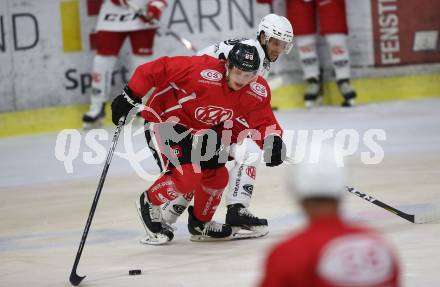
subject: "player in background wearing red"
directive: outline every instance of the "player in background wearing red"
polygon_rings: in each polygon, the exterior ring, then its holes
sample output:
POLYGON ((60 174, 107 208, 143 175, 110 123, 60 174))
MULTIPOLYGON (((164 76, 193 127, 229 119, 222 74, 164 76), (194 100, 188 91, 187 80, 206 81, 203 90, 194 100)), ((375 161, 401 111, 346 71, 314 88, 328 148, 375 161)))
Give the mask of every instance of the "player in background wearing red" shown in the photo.
POLYGON ((134 67, 146 62, 149 56, 153 55, 153 49, 155 34, 158 27, 157 22, 160 18, 163 10, 168 3, 164 0, 106 0, 101 7, 96 28, 97 33, 97 50, 93 61, 91 102, 89 110, 84 114, 83 119, 84 128, 91 128, 100 124, 105 115, 105 103, 108 99, 111 88, 112 73, 125 39, 129 38, 133 53, 131 61, 134 67), (140 16, 139 11, 135 11, 131 6, 141 7, 146 10, 145 16, 140 16))
MULTIPOLYGON (((342 106, 347 107, 355 106, 356 93, 350 83, 351 74, 350 71, 350 59, 347 41, 347 36, 348 32, 345 0, 290 0, 286 2, 287 16, 295 28, 296 38, 301 65, 304 73, 304 79, 308 82, 308 87, 304 96, 305 106, 309 108, 319 104, 322 86, 317 48, 317 26, 319 21, 319 31, 320 35, 324 36, 329 48, 334 71, 338 87, 344 99, 342 106)), ((256 0, 260 3, 271 3, 273 0, 256 0)))
POLYGON ((217 223, 211 220, 220 201, 222 193, 228 182, 228 172, 225 166, 229 152, 230 136, 229 142, 223 131, 232 127, 233 121, 239 117, 246 117, 254 139, 265 152, 264 159, 267 164, 273 166, 281 164, 285 157, 285 147, 281 137, 282 131, 274 116, 270 104, 271 97, 270 90, 265 79, 257 75, 260 63, 259 56, 256 48, 245 44, 236 44, 230 52, 226 62, 209 56, 177 57, 163 57, 138 67, 122 94, 112 102, 112 120, 116 124, 121 117, 126 117, 131 109, 141 103, 141 99, 155 86, 154 92, 148 99, 142 115, 146 121, 146 139, 163 173, 141 196, 137 203, 139 213, 147 233, 147 244, 164 244, 173 238, 172 230, 163 224, 160 206, 166 202, 194 192, 194 205, 188 208, 189 215, 188 228, 192 235, 191 239, 196 241, 225 240, 233 238, 236 233, 230 225, 217 223), (209 150, 213 153, 209 157, 205 157, 209 150), (213 129, 220 130, 217 134, 213 129))
POLYGON ((264 275, 259 285, 261 287, 285 287, 289 286, 302 287, 392 287, 400 286, 399 279, 399 265, 393 249, 386 243, 376 231, 354 224, 348 223, 340 216, 340 209, 342 198, 346 192, 344 187, 345 181, 344 171, 342 167, 338 167, 335 160, 338 156, 333 149, 323 147, 320 152, 319 159, 316 163, 305 162, 288 167, 288 182, 287 187, 302 208, 308 221, 307 226, 291 235, 285 240, 273 247, 265 263, 264 275))
MULTIPOLYGON (((257 167, 261 160, 262 150, 255 141, 248 137, 240 137, 240 133, 246 131, 249 127, 245 117, 241 117, 234 120, 232 130, 235 141, 239 138, 241 138, 240 142, 232 143, 230 155, 234 158, 231 162, 229 172, 229 187, 225 197, 227 208, 227 212, 225 222, 232 226, 239 227, 246 230, 247 237, 261 237, 268 234, 268 223, 267 219, 257 217, 250 212, 249 208, 254 190, 257 172, 257 167)), ((293 39, 293 33, 291 24, 285 17, 274 14, 268 14, 262 18, 258 26, 257 35, 257 39, 232 39, 220 42, 199 51, 197 55, 207 55, 220 59, 227 59, 229 53, 235 44, 241 43, 256 47, 260 58, 260 66, 258 72, 259 75, 267 79, 273 63, 275 63, 282 54, 287 54, 291 50, 293 39)), ((163 221, 168 224, 174 224, 190 203, 192 199, 191 193, 169 201, 161 206, 163 221)))

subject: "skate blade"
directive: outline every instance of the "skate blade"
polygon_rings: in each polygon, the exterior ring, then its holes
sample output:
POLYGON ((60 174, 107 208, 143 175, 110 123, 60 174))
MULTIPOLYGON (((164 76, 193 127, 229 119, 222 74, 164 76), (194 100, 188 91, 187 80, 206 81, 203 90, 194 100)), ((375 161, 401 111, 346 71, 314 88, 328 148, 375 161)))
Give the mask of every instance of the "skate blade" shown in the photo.
POLYGON ((240 240, 247 239, 260 238, 266 236, 269 232, 267 226, 255 226, 248 229, 244 229, 240 227, 233 227, 233 232, 231 240, 240 240))
POLYGON ((88 131, 94 129, 101 128, 103 127, 103 123, 102 121, 98 121, 94 123, 83 123, 83 130, 88 131))
POLYGON ((146 238, 140 240, 141 245, 142 244, 149 245, 164 245, 169 243, 170 241, 168 237, 164 235, 160 234, 156 235, 158 236, 150 237, 147 236, 146 238))
POLYGON ((141 239, 139 243, 150 245, 161 245, 169 243, 172 239, 161 233, 155 233, 151 232, 145 224, 142 217, 141 210, 138 199, 135 203, 136 205, 136 209, 141 221, 142 225, 143 225, 146 232, 147 237, 145 239, 141 239))
POLYGON ((215 238, 203 235, 192 235, 191 234, 190 241, 195 242, 212 242, 225 241, 229 241, 232 239, 232 235, 227 237, 221 238, 215 238))
POLYGON ((318 96, 316 100, 308 100, 304 101, 304 105, 306 109, 311 109, 317 107, 322 106, 323 102, 323 98, 322 96, 318 96))

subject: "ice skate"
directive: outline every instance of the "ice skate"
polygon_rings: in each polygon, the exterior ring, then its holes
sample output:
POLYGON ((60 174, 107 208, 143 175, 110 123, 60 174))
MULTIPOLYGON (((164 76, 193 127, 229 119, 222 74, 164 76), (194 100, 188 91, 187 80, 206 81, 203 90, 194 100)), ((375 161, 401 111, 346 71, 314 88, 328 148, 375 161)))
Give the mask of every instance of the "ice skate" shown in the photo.
POLYGON ((193 211, 193 206, 189 206, 188 209, 189 216, 188 219, 188 228, 190 233, 192 234, 190 239, 191 241, 202 242, 217 241, 230 240, 232 233, 232 229, 229 225, 218 223, 214 221, 204 222, 200 221, 194 216, 193 211))
POLYGON ((344 107, 351 107, 355 106, 355 99, 357 95, 355 91, 351 85, 348 79, 346 79, 338 81, 338 87, 341 93, 344 98, 344 100, 341 106, 344 107))
POLYGON ((137 210, 143 225, 146 231, 147 237, 140 242, 144 244, 155 245, 160 245, 165 244, 169 242, 173 239, 174 235, 173 231, 170 226, 163 224, 161 217, 160 206, 155 206, 150 203, 147 197, 143 191, 138 201, 136 201, 137 210))
POLYGON ((103 125, 103 121, 105 117, 105 103, 93 103, 93 100, 92 103, 90 107, 90 110, 84 114, 82 119, 83 123, 83 129, 87 130, 100 127, 103 125))
POLYGON ((308 109, 321 105, 322 99, 322 85, 318 79, 314 78, 311 78, 307 80, 308 84, 307 89, 304 95, 304 103, 306 108, 308 109))
POLYGON ((259 218, 255 216, 245 207, 241 204, 231 204, 233 205, 228 205, 226 217, 226 224, 231 225, 233 229, 233 239, 242 239, 255 238, 262 237, 268 234, 268 223, 266 219, 259 218))

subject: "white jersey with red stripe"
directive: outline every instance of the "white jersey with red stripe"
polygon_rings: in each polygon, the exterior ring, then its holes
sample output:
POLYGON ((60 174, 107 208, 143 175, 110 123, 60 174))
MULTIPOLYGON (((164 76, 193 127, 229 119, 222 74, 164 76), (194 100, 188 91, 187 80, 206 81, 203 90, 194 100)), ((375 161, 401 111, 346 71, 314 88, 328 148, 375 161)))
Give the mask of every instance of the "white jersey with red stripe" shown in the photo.
MULTIPOLYGON (((110 0, 106 0, 101 7, 96 28, 96 31, 105 31, 124 32, 158 28, 158 22, 156 21, 147 22, 142 19, 130 5, 124 4, 128 1, 124 0, 114 1, 110 0), (114 4, 118 2, 118 5, 114 4)), ((138 7, 148 12, 151 12, 157 20, 159 19, 163 10, 167 6, 167 2, 163 0, 130 0, 133 4, 134 7, 138 7)))
POLYGON ((237 39, 232 39, 220 42, 205 48, 201 50, 196 54, 201 55, 208 55, 220 59, 227 59, 229 53, 235 44, 241 43, 256 47, 260 57, 260 65, 258 75, 263 77, 263 78, 267 79, 271 68, 271 64, 268 58, 266 57, 265 52, 261 45, 259 41, 251 39, 241 38, 235 38, 237 39))

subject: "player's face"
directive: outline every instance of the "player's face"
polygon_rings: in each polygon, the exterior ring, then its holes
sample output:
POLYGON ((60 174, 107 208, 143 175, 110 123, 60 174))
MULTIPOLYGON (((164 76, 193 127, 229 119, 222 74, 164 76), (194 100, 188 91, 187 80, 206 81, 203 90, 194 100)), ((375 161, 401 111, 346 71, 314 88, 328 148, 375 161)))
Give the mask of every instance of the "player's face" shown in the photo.
POLYGON ((228 85, 232 90, 236 91, 242 88, 247 85, 251 82, 255 80, 257 76, 257 71, 253 72, 249 72, 243 71, 235 67, 233 67, 229 69, 228 80, 228 85))
POLYGON ((272 38, 270 38, 266 45, 268 57, 271 62, 275 62, 280 55, 286 50, 289 44, 289 43, 286 42, 278 39, 272 38))

